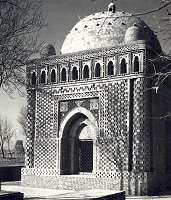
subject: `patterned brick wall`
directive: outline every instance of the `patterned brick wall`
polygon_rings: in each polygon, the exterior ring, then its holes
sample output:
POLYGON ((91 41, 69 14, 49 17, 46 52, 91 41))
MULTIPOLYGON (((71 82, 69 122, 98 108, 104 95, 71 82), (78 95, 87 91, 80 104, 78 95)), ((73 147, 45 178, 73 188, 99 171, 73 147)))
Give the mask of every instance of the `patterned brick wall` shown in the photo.
POLYGON ((148 84, 147 79, 143 78, 139 78, 135 80, 134 87, 134 94, 133 113, 134 117, 133 124, 133 169, 136 171, 150 171, 151 167, 151 156, 150 154, 151 152, 150 147, 151 149, 150 126, 150 94, 147 89, 148 88, 148 84))
POLYGON ((66 116, 69 111, 78 106, 78 104, 86 108, 91 111, 98 121, 98 112, 100 112, 99 137, 100 135, 97 145, 100 150, 100 155, 99 162, 97 165, 101 175, 105 171, 109 172, 118 170, 122 170, 127 168, 127 132, 127 126, 128 116, 127 118, 128 110, 128 87, 127 80, 122 81, 118 81, 111 83, 97 84, 93 84, 93 89, 92 84, 88 84, 83 88, 82 86, 80 87, 65 88, 62 95, 61 93, 55 97, 55 102, 58 98, 60 107, 59 118, 59 123, 61 123, 62 119, 66 116), (99 96, 99 110, 94 109, 95 103, 93 97, 97 97, 95 96, 99 96), (114 160, 115 155, 117 155, 117 160, 114 160), (91 98, 83 99, 86 97, 90 97, 91 98), (92 93, 92 90, 97 91, 92 93), (91 92, 84 92, 87 90, 91 92), (60 101, 64 99, 66 101, 60 101), (75 92, 79 91, 79 93, 75 92), (70 100, 75 99, 77 100, 70 100))
POLYGON ((42 139, 40 138, 35 140, 35 159, 34 166, 37 168, 53 169, 57 167, 58 145, 58 140, 53 138, 49 139, 42 139))
POLYGON ((127 124, 128 102, 128 96, 127 79, 122 81, 115 82, 108 84, 105 85, 104 94, 105 96, 103 104, 104 104, 104 108, 101 108, 101 113, 102 117, 101 121, 104 120, 103 124, 99 123, 101 124, 99 143, 100 153, 100 157, 99 170, 105 172, 105 171, 109 172, 114 171, 120 171, 126 168, 127 158, 127 124))
POLYGON ((45 90, 46 91, 40 90, 37 91, 36 102, 36 126, 35 133, 36 131, 35 137, 38 138, 44 138, 42 139, 52 138, 56 137, 56 133, 54 131, 53 133, 54 117, 54 103, 51 91, 45 90))
POLYGON ((26 142, 26 149, 25 166, 30 168, 33 167, 34 163, 34 145, 35 129, 35 105, 36 95, 35 90, 29 90, 28 93, 27 97, 28 105, 27 109, 28 125, 27 135, 26 142))
MULTIPOLYGON (((56 88, 53 92, 47 91, 37 93, 36 104, 36 133, 34 147, 35 160, 34 161, 33 176, 50 176, 51 174, 50 170, 56 170, 52 174, 56 176, 59 174, 59 165, 60 161, 59 150, 59 141, 57 132, 63 120, 70 111, 79 106, 84 107, 91 112, 99 123, 99 130, 96 144, 98 149, 95 178, 111 178, 111 184, 116 184, 120 188, 120 180, 122 176, 123 186, 130 193, 129 188, 129 184, 137 184, 144 183, 145 176, 142 172, 141 176, 134 174, 134 172, 126 173, 128 169, 128 150, 129 106, 129 79, 115 81, 94 83, 89 83, 79 86, 78 85, 71 87, 67 86, 62 88, 56 88)), ((134 86, 134 111, 133 115, 135 121, 133 125, 134 132, 133 151, 133 170, 138 172, 149 170, 149 141, 148 130, 146 127, 147 104, 148 100, 146 93, 146 83, 145 79, 136 79, 134 86)), ((26 174, 30 172, 25 172, 25 177, 28 178, 26 174)), ((136 190, 132 193, 138 193, 136 190)), ((75 182, 79 184, 79 180, 75 182)))
MULTIPOLYGON (((148 72, 147 67, 147 59, 152 56, 147 49, 149 44, 140 41, 135 44, 125 45, 81 52, 69 55, 61 55, 41 60, 37 60, 36 67, 33 61, 27 69, 29 75, 30 71, 35 71, 37 76, 37 86, 30 85, 28 92, 28 129, 26 145, 26 168, 22 171, 22 181, 27 185, 35 187, 45 187, 63 189, 72 189, 79 190, 92 188, 117 189, 124 189, 127 194, 146 195, 163 183, 166 178, 161 172, 162 161, 159 157, 163 156, 163 129, 162 124, 153 126, 155 122, 150 124, 151 108, 157 109, 158 103, 154 106, 150 95, 146 89, 149 83, 144 76, 148 72), (94 143, 96 148, 94 152, 96 156, 95 172, 90 175, 75 175, 70 176, 60 175, 60 146, 61 144, 59 131, 62 123, 70 112, 77 107, 82 107, 90 111, 96 120, 98 125, 97 137, 94 143), (101 60, 101 77, 97 78, 93 77, 88 80, 83 80, 81 72, 84 62, 89 62, 91 70, 94 66, 95 60, 101 60), (71 74, 71 63, 77 63, 79 67, 79 74, 80 80, 74 82, 69 76, 66 82, 61 82, 59 73, 61 66, 66 66, 67 74, 71 74), (49 78, 52 66, 56 68, 57 74, 57 83, 51 83, 47 77, 47 83, 40 85, 40 73, 42 69, 46 69, 49 78), (134 55, 141 53, 140 71, 134 73, 132 64, 134 55), (128 74, 120 74, 120 58, 125 55, 127 59, 128 74), (107 71, 107 62, 108 58, 113 59, 116 73, 114 76, 108 76, 107 71), (152 172, 151 169, 154 164, 158 166, 152 172), (161 128, 162 131, 157 131, 161 128), (130 89, 133 91, 131 94, 130 89)), ((171 179, 168 174, 168 181, 171 179)), ((92 69, 91 75, 94 73, 92 69)))
MULTIPOLYGON (((96 177, 93 175, 79 175, 65 176, 67 175, 57 176, 52 174, 50 175, 38 175, 30 175, 27 171, 27 175, 26 173, 22 175, 23 181, 23 185, 28 186, 28 184, 30 184, 29 186, 33 187, 50 188, 58 189, 79 190, 96 189, 109 189, 113 190, 114 189, 119 190, 121 189, 120 184, 120 176, 116 174, 117 175, 113 178, 107 177, 96 177)), ((123 182, 124 189, 127 194, 134 195, 146 195, 147 193, 147 173, 124 173, 124 184, 123 182)))
POLYGON ((36 122, 35 135, 35 139, 34 146, 35 146, 34 150, 35 158, 34 167, 37 168, 53 169, 57 167, 58 163, 57 164, 59 143, 57 139, 57 132, 54 131, 54 103, 51 91, 45 91, 41 90, 37 92, 36 101, 36 122))

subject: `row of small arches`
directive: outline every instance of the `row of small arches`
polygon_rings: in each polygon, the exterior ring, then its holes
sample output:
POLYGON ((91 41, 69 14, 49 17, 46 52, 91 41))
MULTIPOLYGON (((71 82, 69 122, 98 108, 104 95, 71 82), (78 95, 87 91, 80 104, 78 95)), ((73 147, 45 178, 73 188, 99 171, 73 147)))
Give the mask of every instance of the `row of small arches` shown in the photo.
MULTIPOLYGON (((123 58, 122 58, 120 66, 120 74, 123 74, 128 73, 127 64, 125 59, 123 58)), ((109 61, 107 65, 107 75, 110 76, 114 75, 114 63, 111 61, 109 61)), ((78 80, 79 78, 79 73, 77 67, 73 67, 72 70, 71 75, 71 79, 74 80, 78 80)), ((95 66, 94 75, 95 78, 97 78, 101 77, 101 66, 98 62, 95 66)), ((89 79, 90 77, 90 70, 88 65, 85 65, 83 69, 83 79, 89 79)), ((61 74, 60 81, 63 82, 67 81, 67 71, 65 67, 63 67, 61 71, 61 74)), ((138 56, 135 56, 134 61, 134 72, 139 72, 140 65, 138 56)), ((54 69, 53 68, 50 75, 50 79, 51 83, 55 83, 57 80, 56 70, 54 69)), ((41 72, 40 83, 45 84, 46 82, 46 71, 44 70, 41 72)), ((33 72, 31 76, 31 84, 34 85, 38 82, 37 81, 36 72, 33 72)))

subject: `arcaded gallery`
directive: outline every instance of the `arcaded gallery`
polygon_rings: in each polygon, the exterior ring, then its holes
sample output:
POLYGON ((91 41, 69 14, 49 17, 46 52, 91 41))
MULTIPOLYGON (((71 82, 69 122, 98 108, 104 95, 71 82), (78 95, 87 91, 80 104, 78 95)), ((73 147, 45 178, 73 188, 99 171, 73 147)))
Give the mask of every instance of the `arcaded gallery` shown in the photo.
MULTIPOLYGON (((114 189, 125 190, 128 195, 145 195, 164 190, 170 186, 171 180, 171 116, 160 118, 171 111, 171 86, 168 79, 162 83, 157 91, 152 89, 154 80, 150 77, 154 70, 149 61, 162 52, 159 41, 154 33, 140 18, 128 13, 116 11, 115 5, 111 3, 105 11, 93 14, 79 21, 72 29, 64 41, 60 54, 56 55, 54 47, 50 45, 44 45, 40 52, 41 58, 31 60, 27 67, 28 93, 28 129, 26 143, 26 166, 22 171, 22 184, 31 187, 38 187, 64 189, 82 190, 94 188, 99 189, 114 189)), ((162 62, 156 64, 157 70, 162 70, 162 62)))

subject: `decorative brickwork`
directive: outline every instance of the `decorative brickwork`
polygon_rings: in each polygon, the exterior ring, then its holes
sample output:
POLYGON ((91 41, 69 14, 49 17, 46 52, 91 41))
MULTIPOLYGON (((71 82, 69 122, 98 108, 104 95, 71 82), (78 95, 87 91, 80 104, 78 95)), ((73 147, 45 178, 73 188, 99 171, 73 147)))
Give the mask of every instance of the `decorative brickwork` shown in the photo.
MULTIPOLYGON (((89 95, 89 98, 84 99, 80 99, 75 101, 71 100, 59 101, 60 110, 59 115, 59 123, 60 125, 62 121, 69 112, 75 108, 80 106, 86 108, 87 110, 91 110, 92 115, 93 114, 97 121, 98 121, 99 114, 98 104, 99 106, 99 99, 97 97, 95 98, 92 97, 92 93, 88 93, 85 95, 86 94, 82 95, 83 98, 85 97, 83 96, 88 97, 89 95)), ((76 95, 75 93, 74 98, 77 98, 81 96, 81 95, 80 94, 79 94, 76 95)), ((73 98, 73 95, 68 95, 70 96, 66 98, 72 99, 73 98)), ((59 97, 65 99, 65 97, 61 96, 59 97)), ((98 95, 99 97, 99 94, 98 95)))
POLYGON ((38 138, 52 138, 56 137, 56 133, 53 132, 54 116, 54 104, 53 100, 52 95, 48 95, 52 92, 50 91, 45 92, 42 90, 43 91, 39 90, 41 91, 37 91, 36 104, 36 119, 39 119, 37 120, 36 121, 36 133, 35 137, 38 138))
MULTIPOLYGON (((24 185, 49 188, 83 190, 95 188, 102 189, 116 189, 125 190, 127 194, 136 195, 147 195, 156 188, 162 181, 166 177, 162 167, 164 158, 160 164, 158 157, 164 157, 164 150, 159 150, 165 147, 162 146, 164 139, 162 122, 159 126, 152 123, 151 116, 158 114, 153 109, 161 104, 155 102, 155 95, 152 97, 149 87, 151 87, 147 74, 150 70, 148 69, 147 62, 150 57, 152 49, 151 43, 144 40, 133 41, 129 41, 112 47, 111 44, 99 49, 91 49, 80 52, 55 56, 56 55, 30 61, 27 68, 27 78, 29 85, 27 89, 28 95, 28 129, 26 145, 26 168, 22 170, 22 181, 24 185), (45 77, 41 75, 45 69, 45 77), (157 127, 160 127, 161 131, 157 132, 157 127), (54 74, 52 79, 52 70, 54 74), (154 166, 155 163, 158 167, 154 166)), ((133 39, 140 38, 139 28, 131 26, 127 33, 130 36, 133 30, 134 35, 133 39)), ((107 27, 112 25, 110 19, 106 19, 108 22, 107 27)), ((156 44, 155 48, 160 48, 160 44, 156 44)), ((125 25, 124 32, 128 29, 125 25)), ((169 175, 166 180, 171 180, 169 175)), ((153 34, 149 29, 147 32, 153 34)), ((147 33, 146 38, 150 37, 147 33)))
POLYGON ((99 58, 105 55, 110 56, 118 54, 120 54, 128 52, 138 52, 140 47, 141 48, 144 44, 144 47, 150 47, 149 43, 144 41, 136 41, 135 43, 128 45, 120 45, 113 47, 101 48, 97 50, 96 49, 92 50, 87 50, 80 53, 81 52, 77 52, 73 54, 65 54, 52 57, 54 56, 52 56, 45 59, 38 60, 36 59, 31 62, 30 63, 29 68, 35 67, 36 63, 40 63, 38 64, 42 66, 45 65, 53 65, 57 63, 62 63, 75 62, 79 60, 87 60, 91 58, 99 58))
POLYGON ((134 113, 133 127, 133 131, 134 137, 133 135, 134 140, 133 145, 133 160, 134 164, 133 168, 137 171, 149 171, 150 169, 150 141, 150 126, 149 122, 150 122, 149 116, 150 116, 149 98, 150 98, 148 94, 149 94, 147 90, 148 86, 147 84, 147 80, 139 78, 135 80, 134 89, 134 105, 133 109, 134 113))
POLYGON ((35 90, 33 90, 28 91, 28 99, 27 97, 28 104, 28 108, 27 106, 28 112, 27 116, 28 118, 28 126, 26 142, 26 150, 25 165, 30 168, 33 167, 34 163, 34 145, 35 129, 35 114, 36 108, 35 110, 36 95, 35 90))
POLYGON ((115 82, 111 84, 107 84, 105 87, 105 97, 106 97, 104 101, 104 122, 103 129, 100 130, 101 136, 100 134, 99 143, 101 151, 100 162, 99 166, 101 171, 118 171, 122 170, 126 168, 127 158, 126 151, 127 153, 127 123, 128 101, 127 80, 123 81, 121 81, 115 82))
POLYGON ((39 168, 52 169, 56 168, 57 160, 57 156, 58 144, 56 139, 46 139, 40 138, 35 141, 35 163, 34 163, 36 168, 39 168))

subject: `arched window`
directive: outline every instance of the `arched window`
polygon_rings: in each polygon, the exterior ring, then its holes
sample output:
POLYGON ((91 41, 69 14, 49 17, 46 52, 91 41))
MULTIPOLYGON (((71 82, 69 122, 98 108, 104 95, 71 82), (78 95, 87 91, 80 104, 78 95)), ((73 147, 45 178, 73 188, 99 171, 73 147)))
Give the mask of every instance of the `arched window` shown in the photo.
POLYGON ((121 69, 120 70, 121 74, 126 73, 127 73, 127 67, 126 60, 123 58, 121 61, 121 69))
POLYGON ((135 56, 134 61, 134 72, 139 72, 139 60, 138 56, 135 56))
POLYGON ((43 70, 41 74, 41 83, 45 84, 46 78, 46 74, 44 70, 43 70))
POLYGON ((107 74, 110 75, 114 75, 114 66, 112 61, 109 61, 107 68, 107 74))
POLYGON ((89 78, 89 69, 88 65, 85 65, 84 68, 83 74, 83 78, 86 78, 84 79, 89 78))
POLYGON ((34 85, 36 84, 36 78, 37 80, 36 74, 37 73, 33 72, 31 78, 31 84, 34 85))
POLYGON ((51 81, 52 83, 56 82, 56 72, 54 68, 51 72, 51 81))
POLYGON ((76 67, 73 67, 72 74, 72 80, 78 80, 78 71, 76 67))
POLYGON ((62 68, 61 77, 61 81, 66 81, 66 69, 64 68, 62 68))
POLYGON ((95 77, 100 77, 101 71, 101 67, 99 63, 97 63, 95 67, 95 77))

